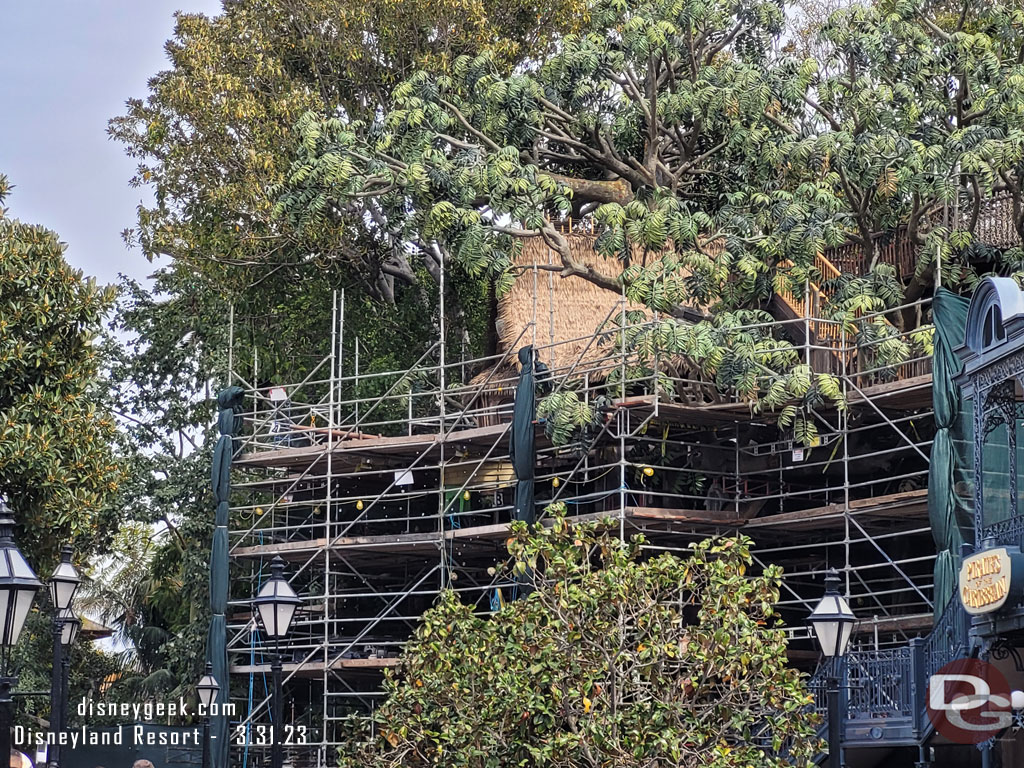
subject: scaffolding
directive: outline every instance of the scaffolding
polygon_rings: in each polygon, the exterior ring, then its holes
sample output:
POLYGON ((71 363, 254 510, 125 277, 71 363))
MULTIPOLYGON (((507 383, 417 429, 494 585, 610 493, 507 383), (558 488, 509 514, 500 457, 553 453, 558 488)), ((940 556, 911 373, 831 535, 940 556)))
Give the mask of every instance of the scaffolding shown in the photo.
MULTIPOLYGON (((232 674, 247 683, 237 711, 247 713, 231 731, 248 734, 269 720, 269 654, 248 607, 276 555, 288 561, 287 576, 305 603, 282 650, 288 702, 284 723, 306 730, 285 748, 294 767, 332 765, 350 718, 372 712, 381 695, 382 669, 396 666, 403 643, 441 590, 452 589, 484 615, 516 596, 517 583, 487 571, 506 556, 515 482, 508 453, 518 349, 530 343, 547 366, 542 391, 572 391, 595 415, 595 425, 571 444, 555 445, 542 422, 535 425, 537 518, 556 501, 576 520, 615 519, 623 539, 642 532, 650 552, 683 551, 691 540, 739 532, 754 538, 757 564, 782 564, 785 573, 779 611, 789 628, 791 660, 807 668, 818 657, 804 624, 829 567, 840 570, 860 622, 854 642, 859 648, 888 649, 928 632, 933 622, 932 572, 935 555, 927 513, 927 472, 932 430, 931 359, 926 355, 884 367, 870 348, 851 341, 843 324, 815 316, 809 300, 802 316, 777 321, 771 332, 796 340, 812 370, 837 376, 847 407, 826 402, 808 409, 820 432, 816 446, 802 446, 777 424, 777 415, 714 391, 713 384, 656 362, 654 375, 620 340, 663 320, 630 312, 624 296, 593 335, 538 345, 538 325, 554 322, 536 309, 501 355, 465 360, 446 345, 443 306, 436 340, 409 369, 379 373, 360 370, 358 339, 345 337, 345 293, 334 296, 328 354, 310 364, 305 379, 295 383, 261 381, 259 354, 243 362, 230 353, 230 381, 246 390, 244 424, 234 454, 230 546, 233 592, 227 623, 232 674)), ((270 746, 249 735, 232 764, 265 765, 270 746)), ((927 318, 930 303, 922 301, 898 309, 927 318)), ((533 270, 534 290, 547 281, 533 270)))

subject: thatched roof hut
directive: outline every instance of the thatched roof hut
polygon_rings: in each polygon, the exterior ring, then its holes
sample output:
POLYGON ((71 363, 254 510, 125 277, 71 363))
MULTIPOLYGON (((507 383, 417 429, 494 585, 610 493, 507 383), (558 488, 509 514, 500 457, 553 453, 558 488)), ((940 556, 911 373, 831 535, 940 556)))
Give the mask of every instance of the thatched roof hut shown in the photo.
MULTIPOLYGON (((623 310, 649 312, 644 306, 625 301, 622 295, 601 287, 579 275, 564 277, 555 270, 562 264, 559 255, 538 237, 526 239, 516 262, 519 273, 510 291, 498 300, 496 325, 499 353, 509 352, 509 369, 514 369, 515 351, 529 343, 535 346, 539 360, 553 369, 566 371, 573 367, 599 368, 594 363, 608 355, 611 339, 604 335, 593 338, 602 325, 608 330, 618 326, 623 310)), ((616 279, 622 271, 621 262, 603 257, 593 249, 595 235, 582 233, 565 235, 575 259, 603 276, 616 279)))
MULTIPOLYGON (((505 356, 501 362, 481 372, 470 381, 469 393, 483 386, 477 397, 476 421, 484 425, 508 419, 518 374, 517 351, 528 344, 537 349, 537 360, 550 368, 555 376, 571 374, 576 379, 601 382, 620 361, 613 354, 613 331, 620 326, 622 309, 652 314, 646 307, 624 300, 622 294, 601 287, 579 275, 563 277, 560 273, 561 258, 540 237, 526 239, 515 263, 518 274, 510 290, 498 298, 496 313, 497 354, 505 356)), ((582 232, 564 235, 575 259, 605 277, 617 280, 623 265, 616 260, 604 258, 593 249, 595 234, 582 232)))

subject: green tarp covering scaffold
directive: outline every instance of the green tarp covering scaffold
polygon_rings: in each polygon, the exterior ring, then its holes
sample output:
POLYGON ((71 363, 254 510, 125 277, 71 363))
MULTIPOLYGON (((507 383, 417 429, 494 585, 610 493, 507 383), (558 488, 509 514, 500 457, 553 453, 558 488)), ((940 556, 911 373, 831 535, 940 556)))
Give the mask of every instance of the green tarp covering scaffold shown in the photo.
MULTIPOLYGON (((225 703, 229 700, 230 690, 228 667, 226 628, 226 613, 229 596, 228 565, 228 534, 231 466, 234 450, 234 438, 240 426, 243 391, 240 387, 228 387, 218 394, 219 413, 218 422, 219 437, 215 446, 211 480, 215 505, 215 517, 210 560, 210 597, 211 617, 207 643, 207 657, 212 666, 213 675, 220 684, 218 703, 225 703)), ((210 736, 211 768, 229 768, 229 726, 227 714, 211 717, 210 736)))
POLYGON ((536 452, 533 422, 536 414, 536 365, 534 348, 530 345, 519 349, 518 356, 521 367, 520 377, 515 394, 512 429, 510 439, 509 453, 517 480, 514 505, 513 519, 526 522, 531 525, 535 522, 535 472, 536 452))
POLYGON ((933 303, 933 321, 935 326, 933 370, 933 402, 936 429, 930 457, 928 492, 929 517, 937 554, 934 570, 934 616, 938 618, 954 593, 961 556, 961 547, 965 540, 973 537, 971 497, 963 493, 968 481, 970 431, 972 422, 969 411, 971 404, 963 402, 959 388, 953 381, 961 366, 954 350, 963 343, 968 301, 940 288, 933 303))
MULTIPOLYGON (((933 320, 935 327, 933 373, 933 401, 936 431, 930 458, 928 496, 929 517, 937 552, 934 573, 935 618, 939 617, 949 601, 956 593, 963 543, 974 544, 973 511, 974 488, 973 467, 973 402, 964 399, 954 379, 961 369, 961 363, 954 350, 963 345, 969 301, 941 288, 936 294, 933 306, 933 320)), ((1009 482, 1009 444, 1006 425, 1001 425, 986 435, 983 472, 984 526, 1007 519, 1010 513, 1008 494, 1009 482)), ((1018 466, 1023 466, 1021 451, 1024 447, 1024 432, 1017 426, 1018 466)))

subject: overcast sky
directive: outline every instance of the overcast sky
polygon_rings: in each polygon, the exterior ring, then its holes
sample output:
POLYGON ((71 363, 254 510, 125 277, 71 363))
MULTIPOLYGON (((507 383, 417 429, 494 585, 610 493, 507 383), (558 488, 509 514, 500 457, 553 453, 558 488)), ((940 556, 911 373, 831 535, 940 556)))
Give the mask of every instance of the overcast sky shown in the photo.
POLYGON ((136 251, 127 251, 119 232, 134 224, 136 208, 144 193, 127 185, 135 165, 106 134, 107 119, 122 114, 126 99, 145 96, 147 78, 168 66, 163 46, 173 30, 173 13, 177 10, 215 14, 220 10, 220 0, 0 0, 0 169, 16 187, 7 202, 12 216, 54 229, 68 246, 66 256, 72 264, 104 282, 115 282, 119 271, 141 279, 154 268, 136 251))

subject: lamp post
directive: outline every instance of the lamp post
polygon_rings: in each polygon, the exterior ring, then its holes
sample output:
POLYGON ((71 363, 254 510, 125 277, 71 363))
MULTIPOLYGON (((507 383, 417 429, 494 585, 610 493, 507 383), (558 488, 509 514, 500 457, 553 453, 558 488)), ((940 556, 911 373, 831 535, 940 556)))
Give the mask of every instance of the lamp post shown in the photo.
MULTIPOLYGON (((80 576, 72 563, 72 548, 66 545, 62 550, 61 559, 52 575, 49 584, 51 600, 54 607, 53 633, 53 664, 51 682, 51 731, 58 734, 63 728, 62 717, 63 689, 63 671, 65 666, 63 658, 63 642, 65 613, 69 611, 73 599, 81 582, 80 576)), ((60 768, 60 744, 58 738, 51 747, 49 753, 49 765, 53 768, 60 768)))
POLYGON ((197 693, 203 710, 203 743, 202 768, 209 768, 210 756, 210 714, 211 706, 216 702, 220 688, 219 684, 213 674, 212 664, 207 662, 204 675, 197 685, 197 693))
POLYGON ((74 614, 73 609, 69 608, 62 612, 62 631, 61 635, 62 653, 62 677, 58 728, 60 732, 67 730, 69 706, 69 686, 71 655, 71 651, 77 639, 82 621, 74 614))
POLYGON ((280 642, 287 634, 297 609, 302 602, 284 576, 284 560, 276 555, 271 564, 272 577, 263 585, 253 603, 266 636, 274 642, 274 652, 271 665, 273 686, 272 697, 272 753, 271 768, 283 768, 282 727, 283 712, 282 665, 280 650, 280 642))
POLYGON ((11 750, 11 731, 13 716, 12 689, 18 679, 10 674, 10 652, 17 643, 36 594, 42 585, 16 544, 13 537, 15 524, 4 499, 0 497, 0 755, 6 759, 11 750))
POLYGON ((826 575, 824 596, 807 619, 812 626, 823 654, 832 665, 832 670, 826 681, 828 708, 828 736, 829 768, 842 768, 842 719, 840 711, 840 682, 842 666, 856 618, 845 599, 839 592, 840 579, 835 569, 830 569, 826 575))

